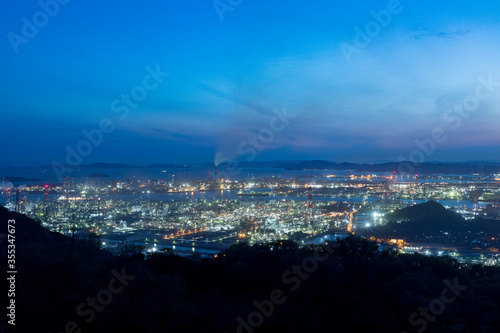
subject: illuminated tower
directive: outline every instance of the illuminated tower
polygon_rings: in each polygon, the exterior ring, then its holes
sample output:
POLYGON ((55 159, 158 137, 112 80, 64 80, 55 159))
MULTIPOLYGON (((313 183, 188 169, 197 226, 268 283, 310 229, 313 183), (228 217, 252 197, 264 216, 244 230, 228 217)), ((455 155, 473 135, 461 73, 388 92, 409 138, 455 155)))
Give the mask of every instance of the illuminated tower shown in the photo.
POLYGON ((16 192, 16 198, 17 212, 20 213, 20 192, 19 187, 17 187, 16 192))
POLYGON ((49 185, 45 185, 44 198, 44 202, 47 203, 49 202, 49 198, 48 193, 49 189, 49 185))
POLYGON ((64 190, 66 197, 66 201, 69 202, 69 177, 66 177, 64 180, 64 190))
POLYGON ((25 208, 26 198, 24 193, 24 189, 19 190, 19 185, 17 188, 16 194, 17 212, 20 213, 25 208))
POLYGON ((307 206, 306 220, 305 224, 307 225, 310 220, 310 224, 312 225, 313 213, 313 201, 312 186, 309 186, 308 189, 307 194, 308 192, 308 198, 306 206, 307 206))
POLYGON ((354 223, 356 218, 356 214, 357 212, 358 211, 354 210, 349 213, 349 221, 347 229, 348 232, 354 234, 355 232, 354 223))
POLYGON ((385 177, 385 180, 384 189, 386 193, 386 199, 389 199, 391 194, 390 179, 390 177, 385 177))

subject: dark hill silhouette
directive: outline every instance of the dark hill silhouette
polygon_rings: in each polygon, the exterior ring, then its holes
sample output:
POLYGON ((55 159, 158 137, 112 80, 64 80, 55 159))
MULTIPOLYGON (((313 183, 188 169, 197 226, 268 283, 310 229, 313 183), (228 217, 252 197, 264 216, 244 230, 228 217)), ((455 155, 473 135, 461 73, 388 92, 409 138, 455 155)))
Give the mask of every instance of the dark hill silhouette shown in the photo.
MULTIPOLYGON (((42 227, 39 223, 24 215, 9 211, 4 207, 0 205, 0 218, 2 229, 1 234, 5 235, 7 231, 7 221, 12 219, 15 220, 15 234, 16 244, 22 249, 31 244, 38 243, 47 243, 52 245, 52 247, 59 248, 63 248, 67 247, 71 240, 67 237, 59 233, 52 232, 42 227)), ((7 238, 1 237, 0 240, 0 246, 5 246, 7 238)))
POLYGON ((386 220, 395 222, 406 221, 429 221, 438 222, 438 226, 444 226, 448 224, 454 224, 461 223, 465 221, 461 215, 445 208, 443 205, 431 200, 427 202, 402 209, 390 214, 386 215, 386 220))
MULTIPOLYGON (((342 332, 413 332, 424 327, 419 324, 414 328, 409 321, 410 316, 440 297, 445 287, 444 279, 467 287, 434 321, 428 322, 426 332, 500 332, 500 268, 461 265, 453 259, 415 255, 400 255, 387 251, 380 252, 376 244, 365 239, 351 236, 328 246, 313 246, 299 247, 295 242, 283 241, 257 245, 239 244, 219 254, 216 259, 185 258, 174 255, 156 253, 145 256, 139 253, 114 257, 108 255, 92 241, 80 241, 46 231, 36 221, 0 208, 0 227, 5 231, 8 219, 16 219, 16 262, 18 273, 16 283, 16 332, 112 332, 342 332), (115 290, 118 285, 113 270, 135 277, 121 290, 113 294, 109 303, 105 295, 110 286, 115 290), (89 321, 89 306, 84 306, 84 314, 77 308, 93 299, 106 301, 106 305, 99 305, 94 317, 89 321), (242 321, 248 324, 249 317, 257 327, 238 328, 242 321), (278 299, 280 304, 269 305, 271 299, 278 299)), ((12 331, 4 314, 0 320, 0 332, 12 331)), ((4 278, 0 286, 4 292, 7 288, 4 278)), ((0 262, 6 268, 7 261, 4 255, 0 262)))
POLYGON ((386 236, 391 237, 395 236, 402 237, 413 237, 422 236, 423 234, 432 235, 442 234, 442 232, 467 233, 469 231, 473 233, 484 232, 494 237, 498 237, 500 226, 500 222, 492 220, 478 219, 471 221, 467 221, 459 214, 447 209, 440 204, 434 201, 428 201, 428 202, 408 207, 385 216, 388 222, 385 226, 376 227, 371 230, 371 234, 375 236, 386 236))

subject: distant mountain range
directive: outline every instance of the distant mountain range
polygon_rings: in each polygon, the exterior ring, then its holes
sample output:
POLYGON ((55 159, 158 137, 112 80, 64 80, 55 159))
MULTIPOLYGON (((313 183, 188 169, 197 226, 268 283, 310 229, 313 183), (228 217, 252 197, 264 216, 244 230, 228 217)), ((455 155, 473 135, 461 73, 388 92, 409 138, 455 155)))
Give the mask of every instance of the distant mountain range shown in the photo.
MULTIPOLYGON (((120 169, 143 168, 191 168, 191 166, 184 165, 168 164, 152 164, 144 166, 139 166, 130 164, 120 163, 104 163, 96 163, 81 165, 75 168, 89 168, 112 169, 120 169)), ((8 167, 8 169, 21 169, 44 168, 49 169, 53 167, 50 165, 45 165, 41 166, 34 166, 12 167, 8 167)), ((74 168, 74 166, 66 165, 71 168, 74 168)))
POLYGON ((347 170, 365 172, 401 172, 399 171, 423 174, 465 174, 482 173, 487 174, 496 173, 500 173, 500 163, 486 162, 470 163, 472 162, 460 163, 430 163, 414 164, 410 162, 393 162, 377 164, 369 164, 365 163, 361 164, 353 163, 338 163, 321 160, 316 160, 312 161, 303 161, 296 163, 290 162, 278 163, 273 166, 287 170, 347 170))
MULTIPOLYGON (((31 181, 40 181, 40 179, 32 178, 23 177, 13 176, 10 177, 8 176, 4 177, 3 178, 2 176, 3 180, 13 182, 31 181)), ((1 181, 0 183, 1 185, 1 181)))
MULTIPOLYGON (((393 162, 369 164, 367 163, 350 163, 346 162, 340 163, 322 160, 305 160, 301 161, 263 161, 241 162, 224 162, 219 165, 220 170, 227 167, 258 168, 275 168, 287 170, 348 170, 360 172, 398 172, 424 174, 457 174, 464 175, 477 173, 488 174, 495 174, 500 173, 500 162, 467 162, 455 163, 429 162, 420 164, 416 164, 409 162, 393 162)), ((183 169, 187 169, 195 167, 205 167, 210 169, 214 167, 213 162, 205 162, 194 165, 184 165, 159 163, 142 166, 120 163, 95 163, 78 166, 78 168, 119 169, 148 168, 183 169)), ((12 167, 9 169, 28 169, 36 167, 12 167)), ((52 168, 49 164, 40 168, 52 168)))

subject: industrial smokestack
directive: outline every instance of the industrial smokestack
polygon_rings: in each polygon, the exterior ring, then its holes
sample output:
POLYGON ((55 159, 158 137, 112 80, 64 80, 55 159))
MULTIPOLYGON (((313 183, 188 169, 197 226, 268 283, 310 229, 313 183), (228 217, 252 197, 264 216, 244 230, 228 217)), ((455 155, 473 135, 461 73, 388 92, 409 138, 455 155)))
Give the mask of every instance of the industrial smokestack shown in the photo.
POLYGON ((218 179, 218 168, 219 167, 215 166, 214 174, 215 180, 216 182, 218 179))

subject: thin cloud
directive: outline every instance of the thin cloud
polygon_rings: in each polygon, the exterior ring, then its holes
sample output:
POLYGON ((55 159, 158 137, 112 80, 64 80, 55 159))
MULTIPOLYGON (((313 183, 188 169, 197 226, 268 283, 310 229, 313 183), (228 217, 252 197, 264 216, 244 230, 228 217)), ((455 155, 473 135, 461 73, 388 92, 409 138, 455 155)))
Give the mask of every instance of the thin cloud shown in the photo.
POLYGON ((451 39, 465 36, 470 33, 473 29, 437 29, 429 26, 419 25, 409 29, 408 34, 414 39, 434 38, 443 39, 451 39))

